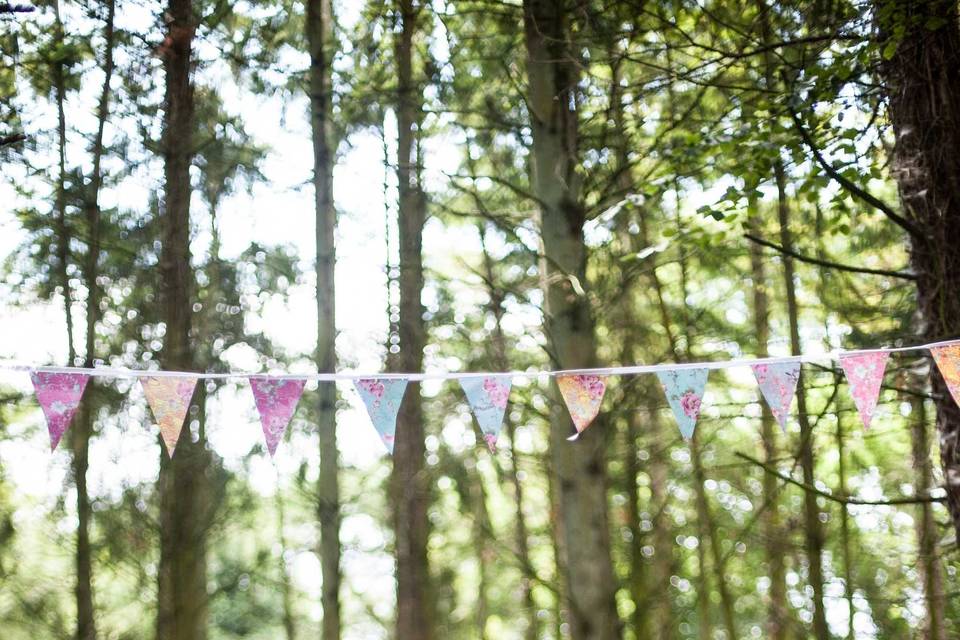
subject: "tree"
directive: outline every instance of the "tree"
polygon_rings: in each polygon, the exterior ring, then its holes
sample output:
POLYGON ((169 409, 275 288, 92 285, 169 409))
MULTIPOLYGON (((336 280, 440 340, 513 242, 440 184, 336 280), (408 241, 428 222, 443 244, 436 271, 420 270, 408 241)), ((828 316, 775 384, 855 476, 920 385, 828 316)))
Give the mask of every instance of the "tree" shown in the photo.
MULTIPOLYGON (((577 128, 578 81, 577 62, 569 45, 568 21, 571 10, 565 3, 525 0, 523 21, 527 56, 527 102, 533 141, 531 167, 533 189, 539 202, 539 225, 543 254, 540 268, 544 299, 544 332, 548 335, 552 367, 559 369, 595 367, 597 360, 592 312, 585 292, 587 251, 583 240, 584 208, 579 196, 582 179, 579 166, 577 128)), ((616 584, 611 560, 606 497, 604 430, 601 421, 582 435, 574 447, 565 442, 571 431, 571 425, 556 394, 550 422, 552 460, 558 484, 564 555, 563 562, 572 635, 575 640, 620 638, 621 626, 615 602, 616 584)))
MULTIPOLYGON (((316 292, 318 317, 316 361, 319 372, 334 372, 336 368, 335 259, 335 237, 337 216, 333 194, 333 173, 337 144, 333 123, 333 61, 336 51, 332 0, 307 0, 305 29, 311 60, 309 75, 310 117, 313 140, 314 173, 313 177, 316 223, 316 292)), ((319 401, 317 414, 321 464, 318 482, 318 513, 320 524, 320 551, 322 574, 323 640, 339 640, 341 633, 339 592, 340 586, 340 516, 336 427, 336 387, 332 384, 321 384, 318 389, 319 401)))
MULTIPOLYGON (((955 250, 960 239, 960 157, 945 151, 960 144, 960 29, 956 3, 948 0, 914 0, 907 2, 875 1, 874 6, 881 37, 883 61, 880 66, 895 140, 892 170, 899 191, 904 217, 888 209, 887 215, 909 232, 919 306, 923 319, 922 336, 932 341, 960 336, 960 299, 955 293, 960 285, 960 254, 955 250)), ((956 535, 960 540, 960 408, 952 398, 938 369, 931 365, 930 378, 936 407, 941 456, 948 505, 956 535)))
MULTIPOLYGON (((424 282, 422 254, 422 236, 426 215, 426 198, 421 186, 422 160, 419 151, 421 112, 419 100, 420 87, 414 72, 414 39, 419 29, 423 7, 412 0, 397 0, 395 7, 400 24, 394 38, 394 54, 397 73, 396 99, 399 256, 399 353, 395 364, 404 372, 421 371, 426 337, 421 298, 424 282)), ((394 508, 394 526, 396 553, 397 601, 396 640, 434 640, 433 598, 427 551, 429 524, 427 514, 429 487, 425 466, 424 419, 419 383, 409 385, 398 416, 391 491, 394 508)))
MULTIPOLYGON (((190 168, 195 151, 194 89, 191 77, 193 63, 192 47, 197 25, 192 0, 170 0, 167 10, 167 34, 161 46, 165 75, 165 89, 162 148, 164 160, 164 193, 161 220, 162 248, 160 259, 162 313, 166 331, 160 362, 166 369, 188 371, 195 367, 191 334, 194 283, 190 259, 190 206, 191 192, 190 168)), ((210 461, 202 429, 196 442, 189 424, 182 429, 173 459, 161 446, 161 468, 158 486, 160 509, 160 558, 158 572, 157 640, 203 640, 207 634, 207 581, 206 542, 210 509, 208 483, 205 472, 210 461)), ((201 390, 189 416, 202 418, 202 404, 205 393, 201 390)))

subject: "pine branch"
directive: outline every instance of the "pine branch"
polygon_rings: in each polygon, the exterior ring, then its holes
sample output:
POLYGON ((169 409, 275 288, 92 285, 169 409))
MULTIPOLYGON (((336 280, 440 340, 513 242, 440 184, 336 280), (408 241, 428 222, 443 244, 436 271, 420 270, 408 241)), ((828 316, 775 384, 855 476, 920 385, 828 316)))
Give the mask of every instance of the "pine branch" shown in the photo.
POLYGON ((853 195, 867 204, 884 213, 887 217, 914 237, 919 239, 924 237, 924 233, 913 224, 895 211, 892 207, 850 180, 843 175, 827 161, 798 116, 792 108, 788 108, 789 114, 802 140, 812 153, 815 160, 828 175, 853 195))
POLYGON ((858 499, 846 496, 833 494, 819 489, 784 474, 772 466, 766 463, 741 452, 735 452, 734 455, 753 464, 762 468, 765 472, 778 478, 783 481, 798 487, 805 491, 835 502, 846 505, 875 506, 882 506, 905 505, 946 502, 946 497, 920 496, 909 498, 898 498, 887 500, 879 500, 875 501, 858 499))
POLYGON ((755 243, 775 250, 780 253, 806 263, 847 272, 886 276, 915 281, 918 277, 912 273, 880 269, 873 269, 865 267, 858 267, 819 259, 801 254, 748 233, 744 233, 744 237, 755 243))
POLYGON ((27 5, 14 4, 6 2, 2 2, 0 5, 0 14, 29 13, 35 11, 34 7, 27 5))
POLYGON ((26 140, 26 135, 19 133, 14 134, 5 136, 0 136, 0 148, 17 144, 26 140))

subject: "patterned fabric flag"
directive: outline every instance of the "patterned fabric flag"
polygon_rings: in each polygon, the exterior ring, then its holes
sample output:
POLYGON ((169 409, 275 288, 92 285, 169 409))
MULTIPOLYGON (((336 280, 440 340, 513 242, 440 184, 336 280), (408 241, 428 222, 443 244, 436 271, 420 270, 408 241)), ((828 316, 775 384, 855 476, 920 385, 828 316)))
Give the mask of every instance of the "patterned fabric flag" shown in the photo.
POLYGON ((512 382, 511 377, 507 375, 498 376, 462 378, 460 382, 486 442, 491 452, 495 452, 498 437, 507 405, 512 382))
POLYGON ((198 381, 197 377, 153 377, 143 376, 140 380, 146 398, 160 427, 162 438, 169 456, 173 456, 194 391, 198 381))
POLYGON ((31 378, 38 401, 47 421, 52 451, 56 448, 72 419, 78 407, 89 379, 88 374, 73 373, 32 371, 31 378))
POLYGON ((588 375, 558 375, 556 381, 562 396, 567 406, 576 429, 577 434, 568 439, 573 440, 589 426, 598 414, 605 391, 606 376, 588 375))
POLYGON ((373 379, 360 379, 355 381, 355 387, 363 400, 374 426, 378 432, 389 453, 393 453, 394 449, 396 426, 396 420, 408 380, 400 378, 377 378, 373 379))
POLYGON ((703 395, 708 376, 709 369, 681 369, 662 371, 656 373, 675 416, 681 433, 685 439, 690 439, 693 435, 700 412, 703 395))
POLYGON ((952 396, 957 403, 960 404, 960 344, 945 345, 947 346, 935 347, 930 349, 932 355, 943 377, 952 396))
POLYGON ((280 440, 293 415, 305 385, 305 380, 274 378, 263 376, 252 376, 248 378, 258 411, 260 416, 262 428, 269 453, 273 456, 280 440))
POLYGON ((785 431, 789 409, 795 394, 801 366, 800 362, 776 362, 751 365, 763 396, 782 429, 785 431))
POLYGON ((881 385, 889 355, 886 351, 874 353, 841 355, 839 359, 840 364, 848 379, 852 396, 862 421, 865 428, 869 428, 878 400, 881 385))

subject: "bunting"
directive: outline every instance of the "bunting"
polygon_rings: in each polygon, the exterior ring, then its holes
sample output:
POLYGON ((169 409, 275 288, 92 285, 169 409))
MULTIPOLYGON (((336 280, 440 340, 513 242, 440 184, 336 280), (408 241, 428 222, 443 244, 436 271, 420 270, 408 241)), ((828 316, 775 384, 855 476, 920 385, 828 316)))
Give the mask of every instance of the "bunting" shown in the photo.
POLYGON ((391 455, 394 451, 396 420, 408 381, 402 378, 371 378, 355 380, 355 386, 364 403, 373 424, 391 455))
POLYGON ((755 364, 751 367, 763 395, 772 413, 784 431, 786 430, 786 421, 795 393, 801 366, 799 361, 790 361, 786 362, 775 362, 755 364))
POLYGON ((858 354, 845 354, 840 356, 839 362, 849 382, 851 394, 865 429, 869 428, 879 398, 879 394, 889 355, 884 352, 858 354))
POLYGON ((557 375, 557 385, 574 423, 577 433, 569 439, 573 440, 589 426, 598 414, 606 390, 606 376, 575 374, 577 375, 557 375))
POLYGON ((159 425, 162 438, 169 456, 172 458, 188 411, 190 402, 198 381, 198 377, 164 377, 142 376, 140 380, 147 401, 159 425))
POLYGON ((803 362, 837 360, 849 382, 851 394, 865 428, 869 428, 877 408, 882 383, 890 353, 929 350, 954 400, 960 405, 960 339, 922 345, 814 355, 704 362, 687 365, 634 365, 576 370, 465 373, 455 372, 404 373, 379 377, 350 373, 318 373, 292 377, 255 374, 166 372, 151 374, 116 368, 42 367, 0 363, 0 370, 28 371, 48 426, 51 450, 55 449, 70 425, 91 376, 138 378, 161 431, 162 440, 169 456, 173 456, 198 380, 245 378, 251 386, 268 451, 272 457, 295 412, 308 379, 329 383, 340 379, 352 380, 384 445, 392 455, 396 433, 396 421, 406 388, 410 380, 458 379, 487 446, 495 451, 515 377, 553 376, 577 432, 569 440, 574 440, 593 423, 602 405, 609 376, 656 373, 684 438, 691 438, 696 428, 710 369, 750 366, 763 396, 782 429, 785 425, 797 388, 803 362))
POLYGON ((89 375, 80 373, 60 373, 33 371, 31 377, 38 402, 46 418, 51 445, 51 451, 55 450, 63 435, 69 426, 82 398, 84 391, 89 380, 89 375))
POLYGON ((274 456, 279 442, 295 411, 305 385, 305 380, 299 379, 285 379, 262 376, 250 376, 249 381, 261 421, 261 425, 270 457, 274 456))
POLYGON ((960 344, 949 345, 931 348, 931 353, 955 402, 960 404, 960 344))
POLYGON ((692 438, 701 408, 702 400, 708 376, 709 369, 676 369, 656 373, 678 424, 679 429, 683 437, 688 440, 692 438))
POLYGON ((512 381, 509 375, 464 378, 460 379, 460 383, 483 435, 485 441, 491 452, 495 452, 497 440, 502 426, 503 418, 508 402, 512 381))

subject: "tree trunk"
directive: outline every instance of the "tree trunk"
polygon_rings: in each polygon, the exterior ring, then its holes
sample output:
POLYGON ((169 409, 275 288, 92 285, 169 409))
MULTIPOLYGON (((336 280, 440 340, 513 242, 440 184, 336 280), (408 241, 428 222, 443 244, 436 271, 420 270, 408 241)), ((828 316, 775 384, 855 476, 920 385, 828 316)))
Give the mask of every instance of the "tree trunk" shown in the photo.
MULTIPOLYGON (((399 353, 395 363, 403 372, 421 371, 426 338, 421 297, 424 281, 422 257, 422 233, 426 215, 426 204, 419 180, 419 158, 416 141, 420 120, 419 88, 413 72, 414 38, 421 6, 412 0, 396 0, 402 26, 395 38, 395 58, 397 66, 398 186, 399 276, 399 353)), ((429 485, 426 471, 423 414, 419 383, 413 382, 409 386, 398 415, 392 482, 395 524, 397 595, 396 640, 434 640, 433 602, 427 552, 429 485)))
POLYGON ((68 359, 69 366, 75 366, 76 354, 74 342, 74 331, 72 315, 72 300, 68 272, 69 249, 70 235, 66 218, 67 201, 66 190, 66 121, 65 110, 66 88, 65 67, 61 51, 65 49, 63 25, 61 20, 59 0, 54 3, 54 37, 57 43, 55 54, 56 58, 52 65, 53 84, 55 93, 58 118, 57 135, 58 157, 58 175, 55 193, 56 230, 59 241, 56 245, 57 255, 57 274, 62 290, 66 328, 68 359))
MULTIPOLYGON (((104 26, 104 57, 103 64, 104 78, 97 110, 98 126, 91 148, 93 167, 84 197, 84 205, 88 237, 87 253, 83 271, 84 284, 87 290, 84 367, 93 367, 96 355, 96 328, 100 314, 100 298, 97 277, 99 272, 100 238, 100 222, 99 195, 102 183, 102 166, 104 129, 109 115, 110 87, 114 66, 113 51, 115 42, 114 31, 115 1, 108 0, 106 20, 104 26)), ((95 640, 97 636, 93 595, 92 556, 89 532, 91 509, 86 478, 88 467, 89 443, 96 411, 96 389, 88 389, 76 418, 71 438, 72 454, 72 469, 77 492, 77 513, 78 519, 76 560, 77 582, 76 587, 77 621, 76 640, 95 640)))
MULTIPOLYGON (((170 0, 167 10, 167 36, 162 47, 166 80, 163 137, 165 187, 161 223, 162 247, 159 267, 161 283, 162 315, 166 329, 161 361, 163 368, 174 370, 194 369, 194 357, 190 341, 193 281, 190 260, 190 168, 193 155, 194 99, 191 81, 192 46, 196 25, 191 0, 170 0)), ((195 443, 188 422, 201 415, 204 392, 201 384, 176 447, 176 454, 171 460, 161 446, 161 466, 158 487, 160 507, 160 558, 158 572, 157 640, 204 640, 206 635, 207 601, 206 538, 210 505, 208 480, 205 475, 209 457, 202 432, 195 443)))
MULTIPOLYGON (((332 372, 336 369, 335 281, 335 236, 337 217, 333 194, 333 170, 337 145, 332 120, 332 64, 335 53, 334 20, 331 0, 307 0, 306 32, 311 57, 310 76, 310 114, 313 140, 316 231, 316 260, 317 338, 316 357, 318 372, 332 372)), ((340 564, 341 550, 339 538, 340 515, 336 429, 336 385, 322 382, 318 388, 318 421, 320 460, 320 470, 317 489, 322 589, 321 601, 323 610, 322 640, 337 640, 341 637, 340 590, 340 564)))
MULTIPOLYGON (((926 639, 931 640, 946 640, 945 598, 942 571, 937 546, 937 528, 931 503, 926 502, 918 504, 917 529, 919 562, 920 566, 927 612, 926 639)), ((918 497, 928 495, 932 484, 932 470, 926 408, 923 398, 916 396, 910 398, 912 427, 911 432, 915 493, 918 497)))
MULTIPOLYGON (((916 275, 919 305, 923 320, 923 335, 931 340, 957 337, 960 333, 960 244, 960 156, 954 151, 960 147, 960 31, 957 2, 949 0, 874 0, 882 50, 895 47, 880 67, 888 98, 888 111, 895 135, 893 170, 911 237, 911 264, 916 275)), ((931 365, 930 376, 933 390, 948 506, 956 535, 960 540, 960 409, 951 397, 938 369, 931 365)))
MULTIPOLYGON (((768 604, 766 631, 770 640, 785 640, 788 636, 788 610, 786 598, 786 581, 784 564, 785 548, 783 542, 783 532, 779 511, 779 488, 777 480, 773 475, 765 473, 763 477, 763 504, 764 508, 763 525, 766 560, 771 583, 768 604)), ((756 356, 763 359, 769 355, 768 344, 770 331, 768 285, 761 246, 755 243, 750 243, 750 252, 752 291, 752 310, 754 330, 756 337, 756 356)), ((769 464, 776 464, 778 453, 776 442, 777 435, 775 421, 768 405, 761 398, 761 431, 765 460, 769 464)), ((758 218, 751 215, 750 226, 757 232, 758 218)), ((755 212, 755 204, 751 203, 750 210, 755 212)))
MULTIPOLYGON (((813 636, 818 640, 829 640, 829 630, 827 625, 824 604, 824 588, 822 562, 824 538, 816 495, 809 491, 804 491, 804 527, 805 545, 808 567, 808 580, 813 591, 813 636)), ((815 464, 812 427, 807 411, 803 375, 801 370, 797 385, 798 421, 800 425, 800 460, 804 481, 809 486, 815 486, 815 464)), ((799 310, 797 302, 793 259, 785 254, 782 258, 784 267, 784 286, 786 294, 791 350, 792 355, 801 355, 801 345, 799 331, 799 310)), ((792 235, 789 228, 789 208, 787 199, 785 170, 779 159, 773 164, 778 196, 778 215, 781 245, 788 251, 792 251, 792 235)))
MULTIPOLYGON (((580 177, 578 171, 576 90, 578 75, 575 61, 568 49, 565 9, 559 1, 529 0, 523 1, 528 80, 528 103, 533 137, 532 168, 534 190, 540 205, 540 230, 544 256, 544 325, 554 368, 580 368, 596 366, 597 361, 593 319, 586 294, 586 250, 583 237, 584 209, 580 199, 580 177)), ((551 408, 551 452, 557 487, 565 551, 564 566, 570 629, 573 640, 598 640, 622 637, 615 599, 617 585, 612 567, 606 493, 605 444, 607 436, 600 419, 573 444, 566 441, 573 428, 557 393, 551 408)))
POLYGON ((285 636, 286 640, 296 640, 297 636, 296 618, 293 603, 293 589, 287 559, 289 547, 286 535, 285 500, 278 482, 277 493, 275 500, 277 519, 277 533, 281 551, 280 555, 279 564, 282 604, 282 617, 285 636))
MULTIPOLYGON (((525 640, 537 640, 540 636, 539 632, 540 624, 533 596, 532 585, 533 581, 532 564, 529 551, 528 530, 524 508, 524 496, 518 461, 519 452, 516 447, 516 426, 508 410, 504 415, 504 429, 509 439, 510 457, 510 465, 507 471, 514 498, 514 528, 515 552, 522 571, 520 594, 519 598, 526 622, 523 636, 525 640)), ((495 369, 499 371, 506 371, 510 370, 507 354, 507 347, 502 325, 502 319, 505 314, 503 290, 497 287, 492 258, 486 243, 486 226, 482 224, 478 228, 483 256, 485 281, 489 301, 488 308, 494 319, 494 325, 489 345, 491 360, 495 369)))

